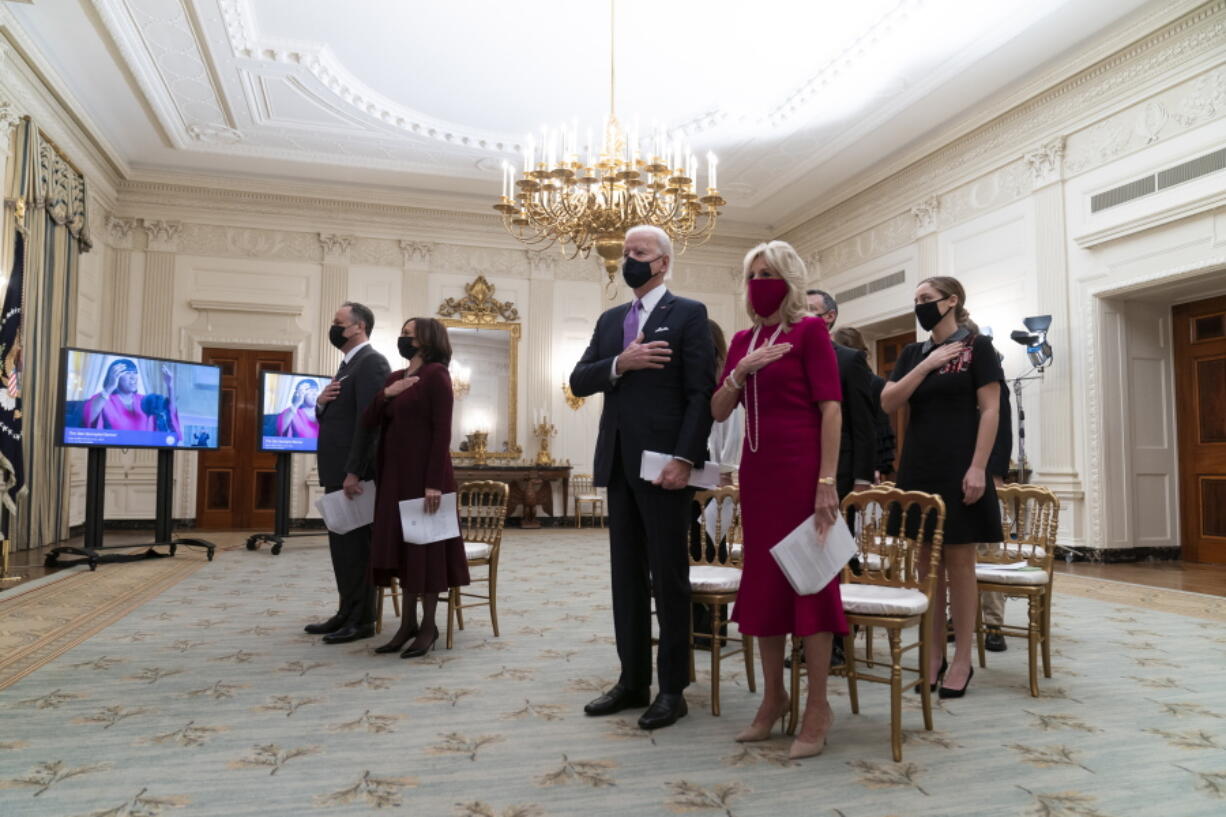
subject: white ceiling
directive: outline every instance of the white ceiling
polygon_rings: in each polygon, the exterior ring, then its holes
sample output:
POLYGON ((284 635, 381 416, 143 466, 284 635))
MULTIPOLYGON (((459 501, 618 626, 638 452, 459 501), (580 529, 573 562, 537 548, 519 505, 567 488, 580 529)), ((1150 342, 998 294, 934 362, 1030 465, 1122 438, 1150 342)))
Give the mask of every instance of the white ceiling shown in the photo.
MULTIPOLYGON (((500 162, 515 157, 526 132, 577 118, 580 132, 598 128, 609 103, 609 12, 606 0, 196 0, 37 0, 7 7, 120 161, 136 179, 170 172, 341 183, 453 195, 479 206, 498 193, 500 162)), ((825 194, 994 95, 1016 87, 1059 56, 1141 6, 1141 0, 617 0, 617 109, 619 118, 686 131, 697 153, 719 152, 721 185, 733 220, 769 229, 820 207, 825 194)))

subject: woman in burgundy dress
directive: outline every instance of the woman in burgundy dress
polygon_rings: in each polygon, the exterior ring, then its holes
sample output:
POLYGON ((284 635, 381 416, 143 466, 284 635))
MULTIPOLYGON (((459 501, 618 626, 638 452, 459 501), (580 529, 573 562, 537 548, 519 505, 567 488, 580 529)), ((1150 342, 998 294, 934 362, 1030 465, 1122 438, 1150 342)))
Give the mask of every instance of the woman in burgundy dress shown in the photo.
POLYGON ((376 502, 372 541, 372 570, 376 586, 389 586, 391 577, 396 576, 404 593, 401 625, 391 641, 375 649, 379 653, 400 652, 403 659, 421 656, 434 646, 439 634, 434 618, 439 595, 452 587, 470 584, 463 539, 458 537, 426 544, 409 544, 403 540, 399 503, 404 500, 425 498, 427 513, 437 512, 443 494, 457 491, 450 453, 453 395, 448 367, 452 352, 445 326, 433 318, 416 318, 405 322, 398 340, 399 353, 410 362, 406 368, 391 373, 363 416, 366 426, 381 429, 376 462, 376 502), (416 599, 421 601, 422 615, 420 628, 416 616, 416 599))
POLYGON ((803 637, 809 687, 801 728, 790 750, 791 758, 814 756, 822 751, 833 716, 825 694, 833 637, 847 632, 837 577, 817 594, 798 596, 768 551, 808 517, 813 516, 821 538, 837 518, 839 505, 835 484, 841 427, 841 389, 834 350, 823 320, 806 316, 804 263, 789 243, 774 241, 757 246, 744 258, 748 310, 755 327, 733 336, 720 386, 712 397, 712 415, 717 422, 727 418, 738 403, 745 405, 745 431, 739 477, 745 548, 743 575, 732 617, 742 631, 759 639, 765 688, 762 702, 753 723, 736 737, 739 742, 764 740, 790 705, 783 678, 786 635, 803 637))

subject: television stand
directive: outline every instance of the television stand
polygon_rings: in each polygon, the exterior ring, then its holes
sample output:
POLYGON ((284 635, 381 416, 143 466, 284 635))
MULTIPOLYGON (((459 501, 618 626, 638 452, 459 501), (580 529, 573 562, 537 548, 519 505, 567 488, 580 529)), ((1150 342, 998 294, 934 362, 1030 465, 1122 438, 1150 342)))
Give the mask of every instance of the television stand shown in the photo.
POLYGON ((291 452, 277 452, 275 484, 275 506, 274 533, 258 533, 249 537, 246 543, 247 550, 252 551, 258 550, 263 543, 272 544, 270 551, 272 555, 280 555, 285 539, 294 536, 321 536, 321 531, 303 531, 290 533, 289 529, 290 513, 291 463, 291 452))
POLYGON ((155 542, 108 545, 103 544, 106 448, 92 446, 88 451, 84 542, 81 547, 66 545, 54 548, 48 552, 44 561, 46 567, 70 566, 87 563, 91 570, 96 570, 98 563, 124 562, 175 555, 179 545, 206 549, 209 562, 214 559, 216 545, 206 540, 192 537, 175 538, 173 534, 173 461, 174 449, 158 449, 155 532, 155 542), (107 556, 100 552, 110 550, 128 550, 141 547, 148 548, 144 553, 126 553, 107 556), (60 554, 74 554, 83 558, 64 562, 59 560, 60 554), (156 552, 157 547, 167 547, 170 553, 156 552))

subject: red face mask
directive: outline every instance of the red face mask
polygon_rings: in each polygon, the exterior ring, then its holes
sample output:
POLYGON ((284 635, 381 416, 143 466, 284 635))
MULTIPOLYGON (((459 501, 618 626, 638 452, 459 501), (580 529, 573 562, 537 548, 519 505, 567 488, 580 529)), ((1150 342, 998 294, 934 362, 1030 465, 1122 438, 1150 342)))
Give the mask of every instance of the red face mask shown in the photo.
POLYGON ((748 293, 750 304, 756 314, 763 318, 768 318, 776 313, 787 296, 789 289, 787 282, 780 278, 753 278, 748 283, 748 293))

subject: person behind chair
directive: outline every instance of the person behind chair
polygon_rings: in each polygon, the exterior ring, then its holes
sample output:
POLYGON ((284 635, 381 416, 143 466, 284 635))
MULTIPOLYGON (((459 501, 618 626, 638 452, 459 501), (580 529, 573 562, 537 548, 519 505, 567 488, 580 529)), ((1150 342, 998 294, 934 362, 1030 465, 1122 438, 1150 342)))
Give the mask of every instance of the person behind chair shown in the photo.
POLYGON ((400 501, 425 498, 426 513, 437 513, 444 493, 458 492, 450 452, 454 395, 448 367, 453 354, 445 325, 433 318, 413 318, 403 324, 397 348, 409 365, 390 374, 362 418, 367 428, 379 430, 372 568, 375 584, 388 587, 392 576, 397 577, 403 593, 402 622, 392 640, 374 650, 378 653, 400 652, 401 659, 424 656, 436 643, 439 632, 434 620, 439 594, 470 582, 463 539, 459 536, 426 544, 405 543, 399 507, 400 501), (416 600, 423 606, 420 627, 416 615, 416 600))
POLYGON ((933 277, 922 280, 915 290, 915 313, 922 328, 932 333, 928 340, 904 347, 882 395, 882 408, 891 413, 908 404, 909 418, 897 482, 899 489, 924 491, 942 496, 946 513, 932 627, 932 645, 926 679, 934 690, 940 682, 940 698, 962 697, 972 678, 971 653, 978 603, 975 544, 1001 541, 1001 525, 995 487, 986 470, 997 433, 1003 373, 991 340, 975 331, 966 308, 965 290, 954 277, 933 277), (947 588, 955 635, 955 651, 952 661, 946 662, 945 608, 947 588))
POLYGON ((804 647, 809 689, 800 730, 789 752, 792 759, 821 753, 834 718, 825 693, 834 634, 848 633, 837 577, 816 594, 797 595, 768 551, 811 516, 821 539, 838 518, 839 498, 835 487, 841 431, 841 391, 835 351, 823 321, 808 315, 803 287, 805 267, 792 245, 774 240, 754 247, 744 258, 746 308, 755 328, 736 333, 731 343, 720 386, 710 401, 715 421, 727 419, 737 404, 745 405, 745 433, 740 472, 744 557, 743 571, 732 618, 743 633, 759 639, 765 691, 753 723, 736 737, 739 742, 766 740, 773 725, 790 707, 783 679, 785 642, 789 633, 801 637, 804 647))
POLYGON ((595 485, 607 488, 614 626, 621 671, 617 684, 584 708, 592 717, 647 706, 651 681, 651 603, 654 598, 659 625, 658 668, 659 693, 637 723, 646 730, 669 726, 688 712, 683 692, 689 681, 690 584, 686 542, 694 490, 688 486, 692 467, 703 466, 711 423, 709 402, 714 383, 714 356, 706 308, 702 303, 672 294, 663 283, 673 264, 671 239, 659 228, 644 225, 631 228, 624 237, 623 279, 634 292, 633 302, 608 309, 598 319, 591 341, 570 375, 570 388, 577 397, 604 394, 593 468, 595 485), (671 457, 654 483, 640 479, 640 465, 645 450, 671 457))
MULTIPOLYGON (((842 427, 836 485, 840 500, 853 490, 860 490, 870 487, 874 479, 874 469, 877 441, 873 409, 872 384, 872 373, 868 366, 866 353, 837 343, 832 339, 838 366, 842 395, 842 427)), ((832 295, 820 289, 808 289, 805 294, 810 313, 822 319, 829 333, 833 333, 838 316, 838 305, 832 295)))
MULTIPOLYGON (((327 493, 343 491, 350 500, 363 492, 359 482, 373 478, 374 437, 361 425, 360 418, 381 386, 389 370, 387 360, 369 345, 369 335, 374 325, 374 315, 367 306, 347 301, 336 312, 329 330, 329 341, 343 353, 343 360, 335 377, 316 399, 315 412, 319 425, 316 457, 320 483, 327 493)), ((329 532, 329 545, 340 601, 338 612, 325 622, 306 625, 305 632, 323 635, 326 643, 343 643, 374 636, 374 592, 369 577, 371 527, 366 525, 344 534, 329 532)))
MULTIPOLYGON (((874 462, 874 483, 889 478, 894 469, 896 438, 888 416, 881 408, 880 397, 887 379, 871 371, 870 394, 876 432, 876 454, 874 462)), ((840 327, 834 331, 833 338, 836 344, 862 352, 867 356, 868 348, 861 333, 853 327, 840 327)))

